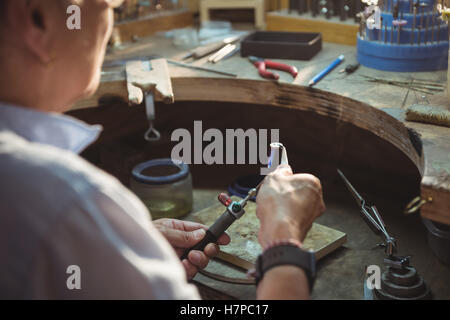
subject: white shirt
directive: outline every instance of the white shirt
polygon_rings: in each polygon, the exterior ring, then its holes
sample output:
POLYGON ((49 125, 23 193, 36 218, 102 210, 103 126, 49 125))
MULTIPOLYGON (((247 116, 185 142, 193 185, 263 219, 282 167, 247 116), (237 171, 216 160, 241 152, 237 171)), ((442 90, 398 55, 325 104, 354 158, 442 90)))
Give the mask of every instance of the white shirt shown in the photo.
POLYGON ((41 112, 0 103, 0 299, 198 299, 199 295, 195 287, 187 282, 184 270, 171 246, 152 224, 147 209, 137 197, 114 178, 88 163, 76 154, 98 138, 101 126, 91 126, 68 116, 41 112))

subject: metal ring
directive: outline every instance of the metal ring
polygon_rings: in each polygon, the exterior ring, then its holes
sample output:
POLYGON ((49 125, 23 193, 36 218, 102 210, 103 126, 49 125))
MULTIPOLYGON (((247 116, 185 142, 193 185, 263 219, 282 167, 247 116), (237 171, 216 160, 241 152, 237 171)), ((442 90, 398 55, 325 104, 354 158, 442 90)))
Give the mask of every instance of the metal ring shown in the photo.
POLYGON ((415 198, 410 202, 409 202, 404 211, 404 213, 405 215, 414 213, 420 209, 423 205, 427 203, 432 202, 432 197, 428 197, 427 199, 423 199, 419 196, 415 198))

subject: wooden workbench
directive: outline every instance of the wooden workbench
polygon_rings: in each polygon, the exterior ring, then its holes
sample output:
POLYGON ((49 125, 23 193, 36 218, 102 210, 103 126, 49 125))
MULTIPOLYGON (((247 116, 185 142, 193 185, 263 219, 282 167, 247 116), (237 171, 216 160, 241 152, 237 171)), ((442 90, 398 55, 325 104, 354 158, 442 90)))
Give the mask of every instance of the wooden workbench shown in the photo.
MULTIPOLYGON (((221 115, 212 108, 211 102, 216 102, 218 110, 227 110, 227 103, 233 103, 239 106, 230 110, 230 114, 244 106, 248 111, 247 121, 260 105, 288 111, 297 111, 332 119, 340 126, 351 125, 366 133, 361 139, 369 144, 383 141, 401 154, 395 160, 404 162, 404 170, 396 166, 397 176, 389 167, 389 161, 382 161, 387 147, 380 148, 380 154, 355 155, 347 166, 356 168, 350 179, 359 186, 366 180, 378 191, 377 205, 383 202, 383 198, 395 198, 398 194, 406 194, 409 199, 402 199, 392 211, 399 212, 412 197, 421 193, 423 197, 432 196, 434 201, 422 206, 421 215, 450 225, 450 128, 441 127, 404 121, 404 110, 408 105, 416 103, 436 103, 450 107, 445 96, 422 97, 410 92, 403 106, 406 90, 386 85, 377 85, 361 80, 360 74, 392 79, 407 79, 411 77, 446 82, 446 72, 420 73, 401 73, 383 72, 362 67, 354 74, 346 76, 336 72, 348 63, 355 63, 356 49, 350 46, 324 43, 322 51, 311 61, 282 61, 297 66, 300 72, 294 83, 290 75, 282 73, 279 83, 262 80, 255 69, 247 60, 237 56, 215 65, 208 65, 204 59, 193 64, 238 74, 238 79, 224 77, 211 73, 201 72, 169 65, 176 102, 180 103, 179 112, 185 107, 196 112, 204 112, 204 118, 193 119, 212 119, 213 126, 220 128, 221 115), (346 56, 346 62, 311 89, 304 86, 315 74, 337 57, 341 52, 346 56), (411 128, 420 133, 423 144, 423 154, 418 153, 411 142, 407 128, 411 128), (367 161, 377 166, 384 165, 380 170, 384 175, 357 170, 359 161, 367 161), (415 169, 421 181, 420 190, 413 187, 414 179, 408 177, 415 169), (401 193, 401 188, 410 189, 401 193)), ((377 242, 377 237, 360 230, 367 230, 351 198, 345 208, 327 202, 327 214, 320 218, 318 222, 346 232, 350 237, 347 246, 321 263, 314 298, 357 298, 362 296, 362 274, 349 271, 361 269, 362 263, 374 263, 381 261, 383 255, 379 250, 375 253, 368 248, 377 242), (344 285, 339 283, 344 278, 350 281, 344 285)), ((418 215, 406 217, 400 215, 384 217, 393 233, 401 237, 400 246, 408 253, 414 253, 417 258, 414 263, 441 298, 450 298, 450 291, 444 284, 450 281, 449 268, 439 263, 427 248, 425 234, 418 215)), ((95 121, 104 119, 105 112, 114 112, 114 118, 104 120, 105 129, 109 127, 107 140, 118 140, 125 132, 125 122, 134 124, 138 121, 145 126, 143 111, 140 107, 128 107, 124 105, 100 111, 94 116, 86 109, 72 112, 78 117, 95 121)), ((168 39, 151 37, 108 55, 107 60, 149 55, 158 55, 175 60, 181 58, 187 51, 176 49, 168 39)), ((310 130, 327 130, 327 126, 315 128, 314 118, 308 118, 303 123, 299 117, 290 119, 290 113, 282 115, 264 109, 266 119, 262 119, 265 125, 270 125, 270 120, 277 121, 272 127, 279 127, 281 133, 299 124, 310 130)), ((97 97, 112 91, 123 98, 127 96, 124 78, 119 67, 104 73, 97 97)), ((241 298, 254 298, 254 287, 218 284, 200 275, 195 280, 228 295, 241 298)), ((175 118, 160 105, 157 114, 161 128, 168 130, 185 126, 182 117, 175 118)), ((194 212, 214 203, 218 189, 194 192, 195 201, 194 212)), ((299 137, 299 142, 290 141, 290 159, 304 158, 302 140, 315 137, 313 131, 310 136, 299 137)), ((311 158, 311 164, 315 155, 326 159, 326 153, 337 154, 344 151, 332 145, 333 141, 324 150, 312 149, 315 153, 311 158)), ((95 97, 78 104, 75 109, 98 105, 95 97)), ((336 139, 353 139, 349 132, 343 135, 336 132, 336 139)), ((342 194, 336 193, 336 197, 349 198, 344 189, 342 194)), ((208 291, 206 297, 214 297, 214 291, 208 291)), ((194 172, 193 176, 200 180, 201 176, 194 172)), ((120 148, 127 147, 124 141, 120 148)), ((237 128, 243 123, 238 120, 237 128)), ((110 156, 118 156, 110 152, 110 156)))
MULTIPOLYGON (((446 71, 414 73, 399 73, 379 71, 361 66, 358 71, 348 77, 336 72, 348 63, 356 63, 356 48, 351 46, 324 43, 322 51, 310 61, 283 61, 297 66, 300 71, 294 82, 290 75, 281 73, 279 83, 261 80, 255 68, 245 59, 237 56, 215 65, 207 64, 203 58, 193 64, 238 74, 238 80, 210 73, 197 71, 170 65, 170 73, 172 78, 176 101, 217 101, 267 104, 275 106, 313 110, 318 113, 341 119, 367 130, 390 142, 404 153, 416 166, 422 176, 421 195, 424 200, 432 196, 433 201, 424 205, 421 211, 422 216, 443 223, 450 224, 450 128, 404 121, 404 109, 413 103, 438 104, 450 108, 450 104, 445 94, 430 96, 424 96, 410 92, 405 100, 407 89, 363 81, 359 74, 394 80, 427 79, 446 83, 446 71), (345 55, 346 61, 336 70, 321 81, 312 89, 305 86, 310 79, 332 61, 341 53, 345 55), (414 129, 420 134, 423 144, 423 155, 418 155, 410 141, 406 128, 414 129), (318 99, 328 100, 329 106, 318 104, 318 99), (334 94, 327 97, 327 92, 334 94), (342 97, 350 98, 344 101, 342 97)), ((108 55, 106 61, 139 56, 157 55, 176 60, 183 56, 187 51, 175 49, 170 40, 159 37, 149 37, 108 55)), ((115 68, 102 77, 102 83, 95 97, 81 102, 75 108, 97 105, 97 98, 107 92, 114 92, 123 98, 127 97, 125 80, 123 74, 114 72, 121 68, 115 68)))

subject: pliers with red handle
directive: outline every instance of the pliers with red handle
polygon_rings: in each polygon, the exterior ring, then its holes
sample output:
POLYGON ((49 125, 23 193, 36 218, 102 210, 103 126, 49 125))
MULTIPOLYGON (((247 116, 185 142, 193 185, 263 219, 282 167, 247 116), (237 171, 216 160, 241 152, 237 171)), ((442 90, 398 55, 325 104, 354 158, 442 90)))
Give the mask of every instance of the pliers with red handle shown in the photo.
POLYGON ((278 80, 279 79, 279 75, 266 70, 268 68, 287 72, 291 74, 295 78, 298 73, 298 69, 294 66, 289 65, 259 58, 253 56, 249 56, 248 59, 252 62, 254 66, 258 68, 259 74, 262 78, 278 80))

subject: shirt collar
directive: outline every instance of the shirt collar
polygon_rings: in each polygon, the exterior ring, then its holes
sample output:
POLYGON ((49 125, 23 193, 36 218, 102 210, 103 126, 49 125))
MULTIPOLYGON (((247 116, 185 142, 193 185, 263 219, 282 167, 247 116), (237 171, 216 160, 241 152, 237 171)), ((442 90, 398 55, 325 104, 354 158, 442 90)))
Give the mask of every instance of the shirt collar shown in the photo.
POLYGON ((29 141, 53 146, 62 149, 71 151, 77 154, 81 152, 98 138, 102 129, 101 125, 89 125, 70 116, 58 114, 50 112, 43 112, 27 108, 5 104, 0 102, 0 131, 5 130, 9 130, 29 141))

